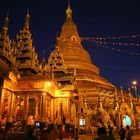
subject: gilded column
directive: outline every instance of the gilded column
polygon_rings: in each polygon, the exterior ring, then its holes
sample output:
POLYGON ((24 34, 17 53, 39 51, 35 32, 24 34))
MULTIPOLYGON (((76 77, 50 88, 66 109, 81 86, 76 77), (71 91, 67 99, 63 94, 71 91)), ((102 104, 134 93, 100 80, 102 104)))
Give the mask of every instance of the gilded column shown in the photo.
POLYGON ((67 107, 66 112, 66 118, 67 120, 66 119, 67 123, 70 123, 70 99, 68 98, 66 98, 66 109, 67 107))
POLYGON ((40 99, 40 116, 42 120, 42 101, 43 99, 42 94, 41 92, 40 99))
POLYGON ((46 102, 45 97, 46 99, 46 93, 42 93, 41 96, 40 110, 41 112, 41 120, 45 121, 43 120, 45 120, 45 114, 46 116, 45 111, 45 106, 46 102))
POLYGON ((45 121, 46 113, 46 93, 43 93, 43 97, 42 95, 43 98, 42 103, 43 101, 42 106, 43 104, 42 109, 42 120, 45 121))
POLYGON ((48 119, 50 116, 50 110, 51 100, 50 95, 49 97, 47 93, 45 100, 45 117, 48 119))
POLYGON ((50 107, 50 117, 51 121, 53 121, 55 117, 54 116, 54 99, 52 97, 50 107))
POLYGON ((14 97, 14 93, 10 93, 10 99, 9 103, 10 101, 9 106, 10 104, 9 109, 9 118, 8 118, 11 123, 13 120, 13 109, 14 97))
POLYGON ((28 115, 28 111, 29 101, 29 96, 27 95, 25 95, 24 102, 24 107, 25 113, 24 111, 25 115, 25 119, 27 119, 28 115))
POLYGON ((26 119, 26 115, 27 105, 27 95, 25 95, 24 98, 24 109, 23 107, 24 115, 24 119, 26 119))
POLYGON ((4 97, 4 89, 2 89, 1 92, 1 98, 0 111, 0 122, 2 118, 3 109, 4 97))
POLYGON ((16 105, 15 102, 16 96, 13 92, 12 103, 12 115, 16 115, 14 114, 15 112, 16 105))
POLYGON ((35 116, 35 120, 39 120, 39 98, 36 97, 35 102, 36 100, 36 109, 35 116))
POLYGON ((43 120, 46 120, 47 114, 47 107, 48 103, 46 98, 48 98, 47 93, 44 93, 43 96, 43 120))

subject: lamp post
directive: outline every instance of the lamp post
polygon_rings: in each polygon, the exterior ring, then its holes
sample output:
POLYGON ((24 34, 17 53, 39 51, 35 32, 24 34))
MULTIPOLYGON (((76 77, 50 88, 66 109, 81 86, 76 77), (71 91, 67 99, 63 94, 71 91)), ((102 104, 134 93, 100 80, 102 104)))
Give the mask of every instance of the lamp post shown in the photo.
POLYGON ((132 88, 134 89, 135 93, 135 97, 138 98, 137 87, 137 83, 138 85, 137 81, 132 81, 132 88))

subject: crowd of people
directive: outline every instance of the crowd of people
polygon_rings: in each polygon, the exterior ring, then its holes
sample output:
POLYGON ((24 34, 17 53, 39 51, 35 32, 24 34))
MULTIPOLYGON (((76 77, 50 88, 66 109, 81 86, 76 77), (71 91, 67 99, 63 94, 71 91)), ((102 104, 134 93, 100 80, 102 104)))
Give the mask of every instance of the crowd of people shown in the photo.
MULTIPOLYGON (((57 136, 54 138, 59 138, 57 139, 62 140, 64 136, 67 137, 71 136, 73 139, 77 140, 79 139, 79 135, 84 134, 84 135, 89 133, 90 132, 91 135, 93 135, 93 140, 132 140, 132 134, 129 126, 128 125, 124 128, 122 125, 119 129, 114 130, 114 128, 109 125, 106 127, 102 125, 103 126, 98 127, 97 126, 93 133, 93 131, 88 131, 79 128, 75 128, 75 126, 65 125, 59 125, 51 123, 48 125, 42 124, 42 125, 40 124, 36 126, 37 125, 27 125, 23 123, 11 124, 7 123, 4 129, 3 129, 1 125, 0 130, 0 140, 7 140, 8 136, 12 135, 16 135, 20 133, 21 132, 23 132, 24 136, 24 140, 50 140, 50 136, 57 136)), ((20 140, 22 140, 21 138, 20 140)))
POLYGON ((24 123, 18 122, 20 123, 8 123, 7 121, 6 125, 0 125, 0 140, 16 140, 13 138, 17 138, 20 134, 20 140, 49 140, 59 138, 61 140, 62 140, 63 136, 66 137, 68 137, 70 135, 73 137, 77 137, 78 140, 78 130, 79 129, 75 129, 74 126, 68 125, 63 125, 51 123, 50 124, 46 124, 42 122, 38 122, 33 125, 26 124, 24 121, 24 123), (75 132, 77 132, 76 136, 75 134, 74 131, 75 132), (52 137, 54 138, 49 138, 52 137))
POLYGON ((98 136, 93 139, 96 140, 116 140, 117 139, 118 140, 116 137, 119 137, 119 140, 128 140, 132 140, 132 134, 130 130, 130 127, 128 125, 124 128, 123 126, 119 127, 121 128, 116 131, 118 132, 115 132, 114 132, 113 128, 109 125, 107 129, 105 126, 103 126, 98 128, 97 131, 98 136), (118 136, 115 136, 115 133, 116 133, 118 133, 116 135, 118 136))

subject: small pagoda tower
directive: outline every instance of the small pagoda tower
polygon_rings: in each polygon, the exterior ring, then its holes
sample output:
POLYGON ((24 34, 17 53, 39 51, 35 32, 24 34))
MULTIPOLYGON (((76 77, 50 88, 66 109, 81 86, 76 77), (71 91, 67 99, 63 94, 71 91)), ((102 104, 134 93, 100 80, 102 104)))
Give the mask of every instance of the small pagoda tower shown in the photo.
POLYGON ((44 56, 44 54, 40 65, 40 69, 41 73, 45 73, 46 69, 46 61, 44 56))
POLYGON ((65 73, 66 71, 65 67, 64 66, 64 61, 62 57, 63 57, 59 50, 59 48, 57 45, 56 48, 51 54, 49 58, 49 59, 48 63, 50 67, 52 72, 56 73, 60 72, 58 73, 62 72, 60 73, 65 73))
POLYGON ((36 52, 35 53, 35 48, 33 46, 31 35, 29 28, 29 23, 30 17, 29 12, 28 12, 25 18, 25 22, 24 26, 22 30, 20 30, 20 34, 16 36, 17 44, 16 61, 17 68, 20 72, 21 76, 29 76, 37 74, 39 70, 39 65, 38 56, 36 52))
POLYGON ((51 54, 48 61, 48 64, 50 68, 50 71, 53 79, 54 78, 58 81, 59 85, 61 83, 62 85, 71 84, 73 76, 73 73, 68 73, 64 64, 63 54, 61 53, 58 46, 56 46, 56 48, 51 54))
POLYGON ((9 18, 7 13, 7 16, 6 16, 4 24, 0 33, 0 62, 2 66, 1 69, 1 73, 2 71, 4 72, 9 71, 9 69, 13 66, 15 62, 14 49, 11 44, 11 41, 8 34, 8 28, 9 18))

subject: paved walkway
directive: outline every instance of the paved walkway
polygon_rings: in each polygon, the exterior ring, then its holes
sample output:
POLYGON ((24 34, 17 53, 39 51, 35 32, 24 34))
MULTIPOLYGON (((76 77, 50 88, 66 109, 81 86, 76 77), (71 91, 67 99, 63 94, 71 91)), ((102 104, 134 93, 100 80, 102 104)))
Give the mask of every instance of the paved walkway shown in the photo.
MULTIPOLYGON (((93 140, 92 136, 79 136, 78 140, 93 140)), ((140 140, 140 135, 136 135, 132 137, 132 140, 140 140)), ((63 138, 63 140, 74 140, 74 138, 63 138)), ((115 140, 121 140, 119 138, 115 140)), ((58 140, 60 139, 55 139, 58 140)))
POLYGON ((140 135, 136 135, 132 137, 132 140, 140 140, 140 135))
MULTIPOLYGON (((84 135, 79 135, 79 136, 78 140, 94 140, 93 136, 91 134, 90 136, 84 135)), ((11 136, 9 139, 6 140, 25 140, 25 137, 20 135, 16 135, 15 137, 14 134, 12 138, 11 136)), ((132 135, 132 140, 140 140, 140 135, 134 135, 133 137, 132 135)), ((74 138, 63 138, 63 140, 74 140, 74 138)), ((55 140, 59 140, 59 138, 55 139, 56 138, 52 138, 50 139, 50 136, 48 140, 55 140)), ((119 137, 115 140, 120 140, 119 137)), ((40 139, 43 140, 47 140, 45 139, 40 139)), ((0 139, 1 140, 2 140, 1 136, 0 139)))

